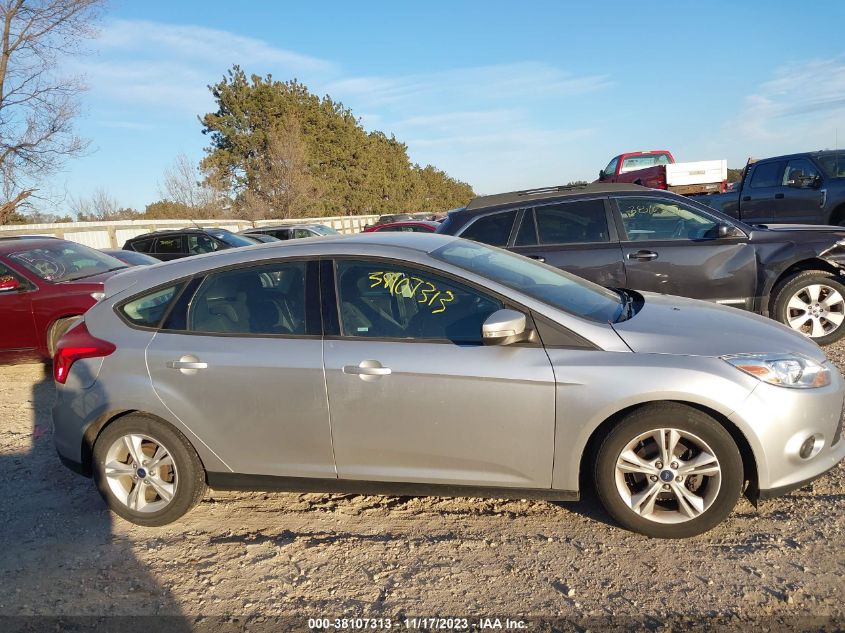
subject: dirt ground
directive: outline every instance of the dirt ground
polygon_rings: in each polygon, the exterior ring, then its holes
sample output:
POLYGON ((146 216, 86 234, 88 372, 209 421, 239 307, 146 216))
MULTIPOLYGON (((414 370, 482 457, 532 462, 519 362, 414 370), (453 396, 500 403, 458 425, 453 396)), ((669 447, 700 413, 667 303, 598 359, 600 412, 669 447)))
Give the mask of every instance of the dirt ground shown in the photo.
MULTIPOLYGON (((90 481, 66 470, 54 455, 50 427, 53 381, 40 364, 0 368, 0 630, 71 630, 85 622, 68 616, 182 616, 178 619, 145 618, 143 631, 203 628, 221 632, 227 624, 255 631, 306 628, 308 619, 360 616, 391 619, 394 628, 406 616, 469 616, 471 626, 484 617, 523 617, 531 628, 541 627, 540 617, 557 618, 557 630, 729 628, 739 630, 845 630, 845 467, 841 466, 805 489, 755 508, 743 500, 728 521, 704 536, 684 541, 653 541, 614 527, 591 498, 575 505, 540 502, 306 494, 252 494, 209 491, 202 503, 179 523, 161 528, 138 528, 108 513, 90 481), (7 616, 52 616, 46 619, 7 616)), ((845 347, 827 348, 840 367, 845 367, 845 347)), ((138 620, 96 620, 97 630, 117 630, 108 623, 138 620)))

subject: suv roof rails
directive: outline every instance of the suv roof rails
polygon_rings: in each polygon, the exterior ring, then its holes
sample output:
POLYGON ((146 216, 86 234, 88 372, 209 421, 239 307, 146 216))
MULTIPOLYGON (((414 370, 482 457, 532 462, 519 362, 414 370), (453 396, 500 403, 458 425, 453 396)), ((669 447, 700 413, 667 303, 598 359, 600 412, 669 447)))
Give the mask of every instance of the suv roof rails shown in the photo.
POLYGON ((519 196, 539 195, 560 192, 571 191, 577 189, 583 189, 587 187, 588 183, 579 183, 581 184, 576 184, 552 186, 518 191, 513 193, 519 196))

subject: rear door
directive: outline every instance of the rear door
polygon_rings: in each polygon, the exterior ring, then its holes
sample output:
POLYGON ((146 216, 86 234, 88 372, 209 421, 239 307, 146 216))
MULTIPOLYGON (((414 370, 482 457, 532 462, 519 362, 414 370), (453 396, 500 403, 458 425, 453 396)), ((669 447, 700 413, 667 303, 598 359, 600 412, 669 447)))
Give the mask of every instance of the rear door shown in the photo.
POLYGON ((156 333, 147 349, 147 366, 155 391, 165 405, 236 473, 323 478, 335 478, 323 366, 317 262, 284 260, 276 263, 253 264, 215 272, 193 282, 176 303, 162 330, 156 333))
POLYGON ((756 294, 757 266, 755 252, 744 233, 737 229, 737 237, 718 238, 718 227, 721 221, 698 208, 673 198, 638 196, 621 196, 614 199, 617 207, 617 219, 629 288, 701 299, 751 309, 751 300, 756 294))
POLYGON ((777 221, 787 223, 802 223, 815 224, 822 223, 822 195, 820 191, 820 187, 822 176, 820 170, 809 160, 805 158, 788 160, 782 179, 782 189, 783 197, 777 201, 777 221))
POLYGON ((35 285, 3 262, 0 260, 0 281, 7 279, 15 279, 19 284, 19 288, 12 290, 0 291, 0 355, 5 356, 20 353, 28 353, 36 349, 38 344, 32 310, 32 298, 37 289, 35 285))
POLYGON ((740 193, 740 199, 741 221, 748 223, 766 223, 777 222, 777 210, 780 202, 784 197, 784 189, 782 182, 786 161, 778 160, 774 161, 763 161, 753 164, 747 181, 740 193))
POLYGON ((565 270, 607 287, 626 287, 626 272, 612 214, 604 197, 563 202, 557 202, 523 210, 519 225, 510 248, 515 252, 565 270))

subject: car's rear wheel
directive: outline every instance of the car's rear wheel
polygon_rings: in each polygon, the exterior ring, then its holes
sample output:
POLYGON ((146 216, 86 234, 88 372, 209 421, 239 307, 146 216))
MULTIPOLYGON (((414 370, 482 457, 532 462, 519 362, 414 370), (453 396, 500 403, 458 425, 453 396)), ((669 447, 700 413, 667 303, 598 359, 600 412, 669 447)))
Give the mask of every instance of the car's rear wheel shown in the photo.
POLYGON ((774 318, 795 330, 807 336, 820 345, 828 345, 840 339, 845 333, 845 286, 835 274, 824 271, 811 270, 799 273, 788 278, 778 285, 773 293, 772 310, 774 318))
POLYGON ((738 500, 744 480, 742 458, 732 436, 717 421, 699 410, 677 403, 664 403, 647 406, 633 411, 611 430, 600 446, 596 457, 594 477, 599 498, 610 515, 624 527, 651 537, 668 538, 684 538, 705 532, 724 520, 730 513, 738 500))
POLYGON ((198 456, 184 435, 174 428, 156 419, 138 414, 130 414, 107 426, 95 442, 93 454, 95 484, 110 508, 120 516, 136 524, 147 526, 159 526, 175 521, 200 501, 205 491, 205 473, 198 456))

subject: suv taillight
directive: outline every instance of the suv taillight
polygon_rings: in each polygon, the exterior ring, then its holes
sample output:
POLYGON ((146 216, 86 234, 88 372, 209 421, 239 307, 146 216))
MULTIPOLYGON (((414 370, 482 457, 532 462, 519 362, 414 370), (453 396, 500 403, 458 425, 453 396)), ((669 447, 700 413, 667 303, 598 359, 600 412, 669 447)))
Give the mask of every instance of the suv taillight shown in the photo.
POLYGON ((112 343, 93 337, 89 332, 84 321, 66 332, 59 340, 53 359, 53 372, 55 381, 62 384, 66 382, 70 370, 74 362, 80 359, 102 357, 112 354, 117 349, 112 343))

